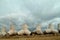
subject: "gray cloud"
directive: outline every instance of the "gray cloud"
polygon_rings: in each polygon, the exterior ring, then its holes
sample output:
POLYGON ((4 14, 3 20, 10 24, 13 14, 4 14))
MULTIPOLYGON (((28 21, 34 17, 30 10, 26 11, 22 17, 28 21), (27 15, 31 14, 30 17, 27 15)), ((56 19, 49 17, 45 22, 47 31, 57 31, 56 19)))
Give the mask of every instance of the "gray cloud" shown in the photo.
MULTIPOLYGON (((0 21, 2 20, 2 21, 4 21, 3 19, 5 18, 12 17, 12 18, 15 18, 16 20, 15 22, 17 23, 17 25, 23 24, 21 24, 26 22, 28 24, 32 25, 32 24, 38 24, 38 23, 47 24, 47 23, 53 22, 53 23, 59 23, 60 21, 59 21, 60 19, 57 19, 57 18, 60 18, 60 0, 0 0, 0 7, 1 9, 0 9, 0 19, 1 19, 0 21), (56 18, 57 20, 55 20, 56 18), (17 22, 16 21, 17 21, 17 22)), ((1 22, 2 23, 2 22, 1 22)), ((4 22, 3 23, 4 23, 4 22)))

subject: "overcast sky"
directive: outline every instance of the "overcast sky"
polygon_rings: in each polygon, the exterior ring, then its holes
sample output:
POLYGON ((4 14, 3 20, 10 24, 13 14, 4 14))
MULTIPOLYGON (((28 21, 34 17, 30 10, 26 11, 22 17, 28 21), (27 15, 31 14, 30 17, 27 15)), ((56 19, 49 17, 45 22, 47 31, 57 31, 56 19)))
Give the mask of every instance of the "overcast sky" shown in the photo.
POLYGON ((11 18, 16 18, 18 22, 19 21, 22 22, 27 21, 28 22, 29 21, 38 23, 42 22, 43 23, 50 23, 48 22, 60 23, 60 0, 0 0, 0 19, 4 18, 13 17, 11 18))

